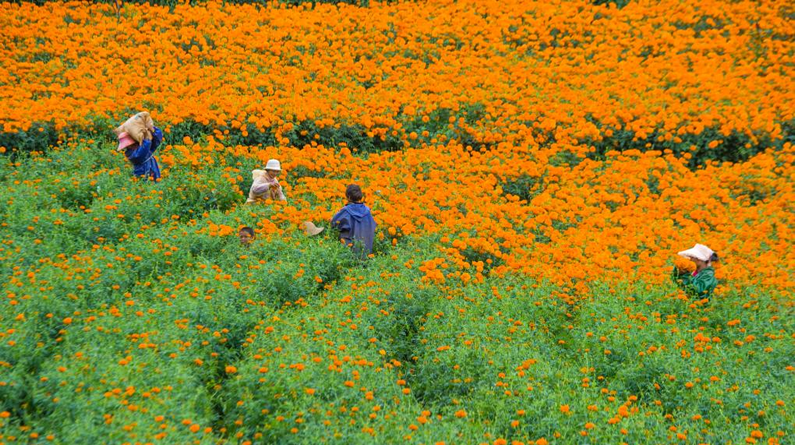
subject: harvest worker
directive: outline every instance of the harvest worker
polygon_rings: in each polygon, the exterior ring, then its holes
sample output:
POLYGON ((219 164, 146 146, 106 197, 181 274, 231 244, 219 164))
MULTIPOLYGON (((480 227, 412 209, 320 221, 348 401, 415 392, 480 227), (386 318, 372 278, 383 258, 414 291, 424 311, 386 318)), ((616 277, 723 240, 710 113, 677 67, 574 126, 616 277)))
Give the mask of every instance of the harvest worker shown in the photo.
POLYGON ((247 226, 240 229, 238 234, 240 241, 243 246, 247 247, 254 241, 256 236, 254 230, 250 227, 247 226))
POLYGON ((143 177, 150 178, 155 181, 159 180, 161 176, 160 169, 154 154, 164 138, 161 130, 156 127, 144 129, 144 135, 140 143, 136 141, 133 137, 126 132, 121 132, 118 136, 119 144, 116 151, 123 151, 127 159, 133 166, 133 174, 137 177, 143 177))
POLYGON ((286 201, 286 198, 278 181, 278 177, 281 172, 280 161, 271 158, 266 165, 265 170, 252 170, 253 183, 250 189, 249 195, 246 203, 251 203, 262 202, 268 199, 275 200, 286 201))
POLYGON ((689 259, 696 265, 696 270, 692 273, 675 268, 675 272, 674 279, 687 293, 695 297, 709 299, 718 283, 712 265, 713 262, 719 261, 718 255, 705 245, 697 244, 693 248, 683 251, 677 253, 679 255, 689 259))
POLYGON ((375 230, 377 225, 372 215, 370 210, 363 202, 363 194, 360 186, 355 184, 347 185, 346 196, 348 202, 343 208, 336 213, 331 222, 331 226, 338 229, 340 240, 353 248, 353 251, 365 257, 371 253, 374 239, 375 230))

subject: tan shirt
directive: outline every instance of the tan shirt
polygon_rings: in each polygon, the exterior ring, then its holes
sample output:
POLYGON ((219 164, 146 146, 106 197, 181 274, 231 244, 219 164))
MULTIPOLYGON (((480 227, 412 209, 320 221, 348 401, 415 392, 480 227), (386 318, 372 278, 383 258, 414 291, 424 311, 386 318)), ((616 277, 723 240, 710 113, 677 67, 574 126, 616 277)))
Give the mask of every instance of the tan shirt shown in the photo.
POLYGON ((267 175, 263 175, 259 181, 255 181, 252 185, 249 193, 249 197, 246 203, 251 203, 259 201, 263 201, 268 199, 286 201, 286 198, 280 185, 276 179, 268 177, 267 175))

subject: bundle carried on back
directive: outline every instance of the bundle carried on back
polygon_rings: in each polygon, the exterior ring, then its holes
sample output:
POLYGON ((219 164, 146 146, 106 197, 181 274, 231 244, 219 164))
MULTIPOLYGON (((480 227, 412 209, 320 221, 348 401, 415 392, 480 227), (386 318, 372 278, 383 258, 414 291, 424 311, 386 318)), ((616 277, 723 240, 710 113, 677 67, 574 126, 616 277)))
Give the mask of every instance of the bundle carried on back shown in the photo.
POLYGON ((137 142, 140 143, 145 139, 151 138, 151 135, 154 130, 154 123, 149 113, 147 112, 139 112, 131 117, 120 126, 112 131, 118 136, 125 132, 137 142))
POLYGON ((263 202, 268 199, 285 201, 284 195, 277 180, 269 178, 265 170, 253 170, 252 175, 253 183, 250 189, 247 201, 245 202, 248 204, 259 202, 263 202))

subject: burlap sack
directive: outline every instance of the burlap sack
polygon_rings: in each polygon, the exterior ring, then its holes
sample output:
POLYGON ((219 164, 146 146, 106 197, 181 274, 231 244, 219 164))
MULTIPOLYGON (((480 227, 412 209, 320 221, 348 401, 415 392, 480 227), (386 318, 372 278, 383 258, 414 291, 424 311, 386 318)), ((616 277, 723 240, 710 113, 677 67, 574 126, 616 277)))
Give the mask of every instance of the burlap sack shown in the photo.
POLYGON ((125 132, 137 142, 140 143, 145 139, 151 139, 151 133, 154 129, 154 123, 149 113, 147 112, 140 112, 130 118, 120 126, 113 130, 117 136, 122 133, 125 132))
MULTIPOLYGON (((253 181, 252 188, 256 185, 260 184, 262 182, 266 182, 264 177, 266 173, 265 170, 252 170, 252 177, 253 181)), ((265 197, 259 196, 254 195, 250 189, 249 193, 248 198, 246 202, 247 204, 254 203, 258 201, 264 201, 265 197)))

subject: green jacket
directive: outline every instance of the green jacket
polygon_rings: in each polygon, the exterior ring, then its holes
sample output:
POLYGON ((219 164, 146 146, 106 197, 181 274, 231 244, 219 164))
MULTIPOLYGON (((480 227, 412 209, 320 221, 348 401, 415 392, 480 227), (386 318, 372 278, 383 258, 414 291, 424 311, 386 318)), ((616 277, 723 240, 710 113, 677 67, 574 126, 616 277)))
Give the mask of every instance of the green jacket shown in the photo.
POLYGON ((693 277, 690 272, 681 273, 674 267, 673 276, 674 281, 690 295, 699 298, 710 298, 718 282, 715 276, 714 270, 710 265, 693 277))

